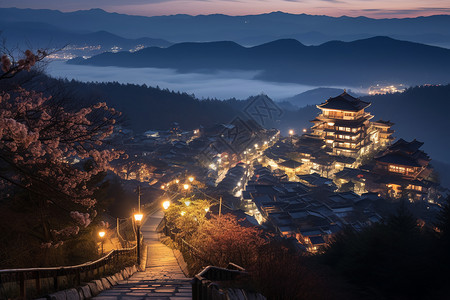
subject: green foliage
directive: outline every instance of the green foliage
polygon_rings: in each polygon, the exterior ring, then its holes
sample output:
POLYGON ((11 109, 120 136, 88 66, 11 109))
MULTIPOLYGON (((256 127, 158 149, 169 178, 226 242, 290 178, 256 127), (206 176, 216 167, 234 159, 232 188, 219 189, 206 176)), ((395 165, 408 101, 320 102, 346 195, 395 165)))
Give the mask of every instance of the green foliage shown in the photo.
POLYGON ((174 229, 179 232, 179 236, 183 238, 190 237, 197 231, 198 227, 206 221, 206 215, 211 205, 208 200, 200 199, 195 199, 192 197, 185 197, 180 199, 176 202, 171 204, 167 210, 165 215, 169 227, 174 229))

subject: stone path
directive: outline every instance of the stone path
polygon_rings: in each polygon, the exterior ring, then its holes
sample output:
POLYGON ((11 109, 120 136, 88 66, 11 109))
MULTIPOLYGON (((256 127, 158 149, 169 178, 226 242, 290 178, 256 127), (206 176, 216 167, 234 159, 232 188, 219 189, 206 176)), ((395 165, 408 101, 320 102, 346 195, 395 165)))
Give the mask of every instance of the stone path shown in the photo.
POLYGON ((191 299, 191 279, 185 277, 181 270, 171 249, 160 242, 158 233, 155 231, 163 216, 163 211, 158 211, 147 218, 141 229, 145 241, 148 246, 148 252, 146 268, 146 272, 136 272, 133 276, 110 289, 104 291, 92 299, 101 300, 186 300, 191 299))

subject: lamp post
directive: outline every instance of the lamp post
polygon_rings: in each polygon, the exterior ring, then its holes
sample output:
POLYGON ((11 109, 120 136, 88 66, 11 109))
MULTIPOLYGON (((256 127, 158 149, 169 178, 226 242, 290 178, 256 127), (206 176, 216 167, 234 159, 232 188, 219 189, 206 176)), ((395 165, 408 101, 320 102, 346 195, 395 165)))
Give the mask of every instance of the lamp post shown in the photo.
POLYGON ((143 216, 144 215, 139 212, 139 213, 134 214, 134 216, 136 227, 137 248, 137 264, 139 267, 140 263, 140 229, 141 223, 143 216))
POLYGON ((290 129, 289 132, 289 134, 291 142, 292 144, 293 138, 294 133, 295 133, 293 129, 290 129))
POLYGON ((100 230, 102 231, 98 231, 100 232, 98 233, 101 240, 101 256, 103 256, 104 250, 104 237, 106 233, 104 232, 106 231, 100 230))

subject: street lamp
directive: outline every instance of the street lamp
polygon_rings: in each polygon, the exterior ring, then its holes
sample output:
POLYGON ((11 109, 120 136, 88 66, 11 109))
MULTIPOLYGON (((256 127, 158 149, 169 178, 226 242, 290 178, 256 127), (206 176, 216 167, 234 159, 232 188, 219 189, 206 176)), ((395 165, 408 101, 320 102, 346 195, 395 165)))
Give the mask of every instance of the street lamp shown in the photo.
POLYGON ((137 264, 139 267, 140 263, 140 230, 141 222, 143 218, 143 214, 139 212, 139 213, 134 214, 134 216, 136 227, 137 246, 137 264))
POLYGON ((105 231, 101 230, 102 231, 98 231, 100 232, 98 233, 101 240, 101 256, 103 256, 104 250, 104 246, 103 248, 104 243, 105 231))
POLYGON ((187 179, 192 183, 194 181, 194 177, 191 176, 187 179))
POLYGON ((171 202, 168 200, 167 200, 163 202, 162 207, 163 205, 164 210, 167 210, 170 206, 171 202))
POLYGON ((289 132, 290 137, 291 136, 294 135, 294 130, 290 129, 289 132))

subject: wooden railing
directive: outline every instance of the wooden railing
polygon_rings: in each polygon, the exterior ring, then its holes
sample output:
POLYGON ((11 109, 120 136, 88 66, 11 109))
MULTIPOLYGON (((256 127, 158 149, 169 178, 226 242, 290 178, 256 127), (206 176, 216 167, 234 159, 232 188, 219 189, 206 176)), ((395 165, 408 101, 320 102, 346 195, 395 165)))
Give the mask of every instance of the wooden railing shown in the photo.
MULTIPOLYGON (((211 283, 216 282, 232 282, 237 280, 241 280, 249 276, 247 272, 241 267, 230 262, 227 268, 223 268, 212 266, 207 267, 193 278, 192 285, 192 300, 202 300, 213 299, 213 289, 217 286, 211 283)), ((227 284, 231 286, 233 284, 227 284)))
POLYGON ((172 239, 172 241, 176 243, 183 254, 186 254, 196 259, 201 261, 205 266, 208 265, 212 264, 210 260, 207 258, 205 254, 182 238, 177 234, 170 228, 168 227, 166 222, 163 231, 164 229, 164 234, 172 239))
POLYGON ((82 282, 86 282, 94 278, 113 270, 116 266, 135 263, 136 245, 133 248, 121 249, 111 251, 105 256, 95 261, 73 266, 38 268, 8 269, 0 270, 0 299, 17 298, 26 299, 32 296, 40 296, 44 293, 48 293, 55 292, 61 289, 79 286, 82 282))

